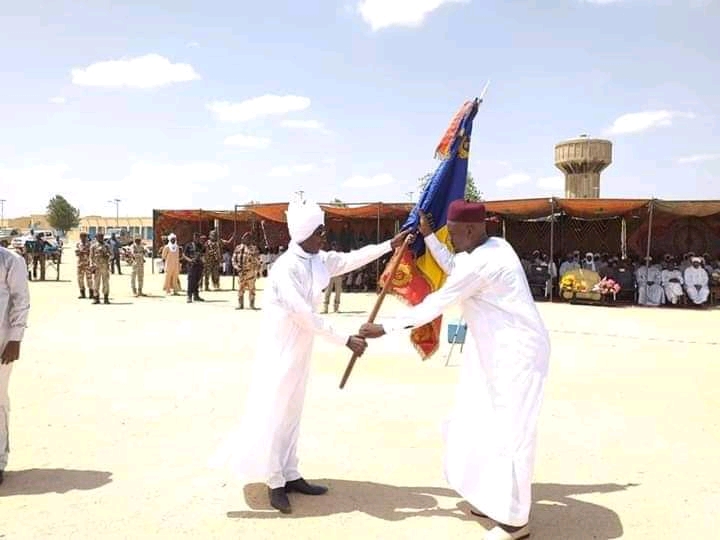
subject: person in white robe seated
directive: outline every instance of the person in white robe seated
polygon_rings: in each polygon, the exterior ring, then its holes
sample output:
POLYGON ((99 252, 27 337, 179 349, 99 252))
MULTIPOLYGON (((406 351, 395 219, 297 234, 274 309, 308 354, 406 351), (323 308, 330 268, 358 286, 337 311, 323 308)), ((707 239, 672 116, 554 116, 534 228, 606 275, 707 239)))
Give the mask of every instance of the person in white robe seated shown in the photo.
POLYGON ((667 259, 666 268, 661 271, 661 280, 667 301, 676 306, 684 294, 683 289, 684 278, 683 280, 683 275, 673 260, 667 259))
POLYGON ((529 514, 532 502, 531 485, 535 456, 537 427, 551 350, 549 335, 534 302, 520 260, 511 245, 503 239, 487 236, 484 204, 459 201, 452 202, 448 210, 447 228, 456 253, 452 255, 421 218, 420 231, 425 237, 426 246, 438 264, 448 275, 444 285, 393 321, 362 325, 360 335, 367 338, 375 338, 394 331, 419 327, 434 320, 452 305, 459 302, 468 328, 465 347, 466 353, 460 372, 455 404, 444 430, 446 448, 444 461, 445 475, 450 485, 473 506, 475 515, 494 521, 496 525, 485 536, 485 540, 514 540, 529 536, 529 514))
POLYGON ((321 251, 325 238, 324 213, 318 205, 310 202, 292 202, 287 209, 287 221, 291 242, 286 252, 272 264, 264 290, 263 316, 251 381, 243 415, 238 427, 229 435, 209 462, 213 468, 230 462, 240 479, 248 482, 261 481, 266 482, 271 506, 283 513, 292 512, 288 493, 321 495, 327 492, 327 487, 308 483, 299 472, 297 452, 300 424, 315 335, 320 335, 335 344, 347 347, 360 356, 367 346, 365 339, 357 335, 349 335, 335 329, 326 318, 320 317, 316 311, 323 299, 323 290, 328 286, 331 277, 340 276, 372 262, 401 244, 408 233, 402 233, 388 241, 346 253, 321 251))
POLYGON ((650 264, 652 261, 652 257, 648 256, 645 264, 639 267, 636 271, 636 279, 638 290, 638 304, 646 306, 661 306, 664 302, 664 290, 662 285, 661 270, 659 266, 650 264))
POLYGON ((691 301, 697 305, 703 304, 708 301, 709 293, 709 285, 708 287, 709 277, 705 269, 701 265, 703 260, 699 257, 691 257, 691 266, 685 269, 684 276, 686 294, 691 301))

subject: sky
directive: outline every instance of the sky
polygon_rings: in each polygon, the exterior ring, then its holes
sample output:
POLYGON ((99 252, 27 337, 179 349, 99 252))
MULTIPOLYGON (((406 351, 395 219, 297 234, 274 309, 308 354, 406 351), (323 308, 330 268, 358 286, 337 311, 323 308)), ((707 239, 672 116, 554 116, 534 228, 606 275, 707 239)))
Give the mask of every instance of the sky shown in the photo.
POLYGON ((121 216, 150 216, 153 209, 183 208, 232 209, 235 204, 288 201, 297 190, 315 201, 394 202, 417 200, 417 179, 438 167, 433 150, 457 109, 491 81, 486 98, 475 119, 469 166, 479 189, 487 200, 563 195, 563 177, 553 164, 555 143, 584 134, 613 141, 613 162, 602 175, 601 197, 720 199, 720 7, 717 0, 338 0, 190 1, 26 0, 4 6, 0 26, 0 193, 6 218, 44 212, 49 198, 60 193, 84 215, 115 215, 117 198, 121 216))

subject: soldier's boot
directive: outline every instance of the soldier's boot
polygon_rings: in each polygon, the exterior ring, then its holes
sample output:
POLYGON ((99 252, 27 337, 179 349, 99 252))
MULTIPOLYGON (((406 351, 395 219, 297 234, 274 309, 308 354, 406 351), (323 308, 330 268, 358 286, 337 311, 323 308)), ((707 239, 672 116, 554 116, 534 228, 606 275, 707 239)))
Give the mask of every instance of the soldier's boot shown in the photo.
MULTIPOLYGON (((104 304, 110 304, 109 299, 109 295, 105 294, 107 295, 104 295, 104 304)), ((98 302, 99 304, 99 299, 98 302)))
POLYGON ((239 297, 238 300, 238 307, 235 309, 239 310, 243 310, 244 308, 244 297, 239 297))
POLYGON ((138 293, 136 289, 134 287, 132 290, 133 295, 136 297, 138 296, 138 293))
POLYGON ((95 292, 97 293, 94 293, 94 299, 93 304, 100 304, 99 293, 95 292))
POLYGON ((85 289, 83 288, 81 288, 80 291, 80 296, 77 298, 81 299, 85 299, 86 297, 85 289))
POLYGON ((325 303, 322 314, 327 314, 328 312, 328 305, 326 304, 325 303))
POLYGON ((255 296, 251 296, 253 297, 250 297, 250 308, 251 310, 255 310, 256 309, 255 304, 255 296))
POLYGON ((142 292, 142 288, 139 288, 138 291, 138 296, 142 297, 147 296, 142 292))

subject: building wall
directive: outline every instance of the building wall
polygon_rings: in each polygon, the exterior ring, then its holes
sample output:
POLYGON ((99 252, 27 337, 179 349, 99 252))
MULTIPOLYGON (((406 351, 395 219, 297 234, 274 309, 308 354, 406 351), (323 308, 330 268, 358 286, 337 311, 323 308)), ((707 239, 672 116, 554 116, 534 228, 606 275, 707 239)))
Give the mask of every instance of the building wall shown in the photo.
POLYGON ((83 216, 77 228, 68 231, 67 236, 68 240, 72 242, 78 242, 80 232, 87 232, 92 239, 98 232, 104 232, 109 228, 118 228, 128 230, 132 236, 139 235, 145 240, 152 241, 154 236, 152 217, 120 217, 116 220, 114 216, 110 217, 96 216, 83 216))
POLYGON ((35 214, 28 216, 23 216, 15 218, 4 219, 1 227, 13 229, 18 229, 22 232, 28 232, 30 228, 37 229, 52 229, 48 223, 45 214, 35 214))

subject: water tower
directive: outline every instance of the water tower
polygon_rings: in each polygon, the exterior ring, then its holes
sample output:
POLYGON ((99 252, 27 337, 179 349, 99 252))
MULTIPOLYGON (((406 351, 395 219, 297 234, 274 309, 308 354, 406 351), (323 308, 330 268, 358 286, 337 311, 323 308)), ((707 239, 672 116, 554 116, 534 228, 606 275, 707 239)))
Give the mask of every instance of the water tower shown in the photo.
POLYGON ((600 173, 612 163, 612 144, 609 140, 593 139, 584 134, 577 138, 558 143, 555 147, 555 166, 565 174, 565 198, 600 198, 600 173))

